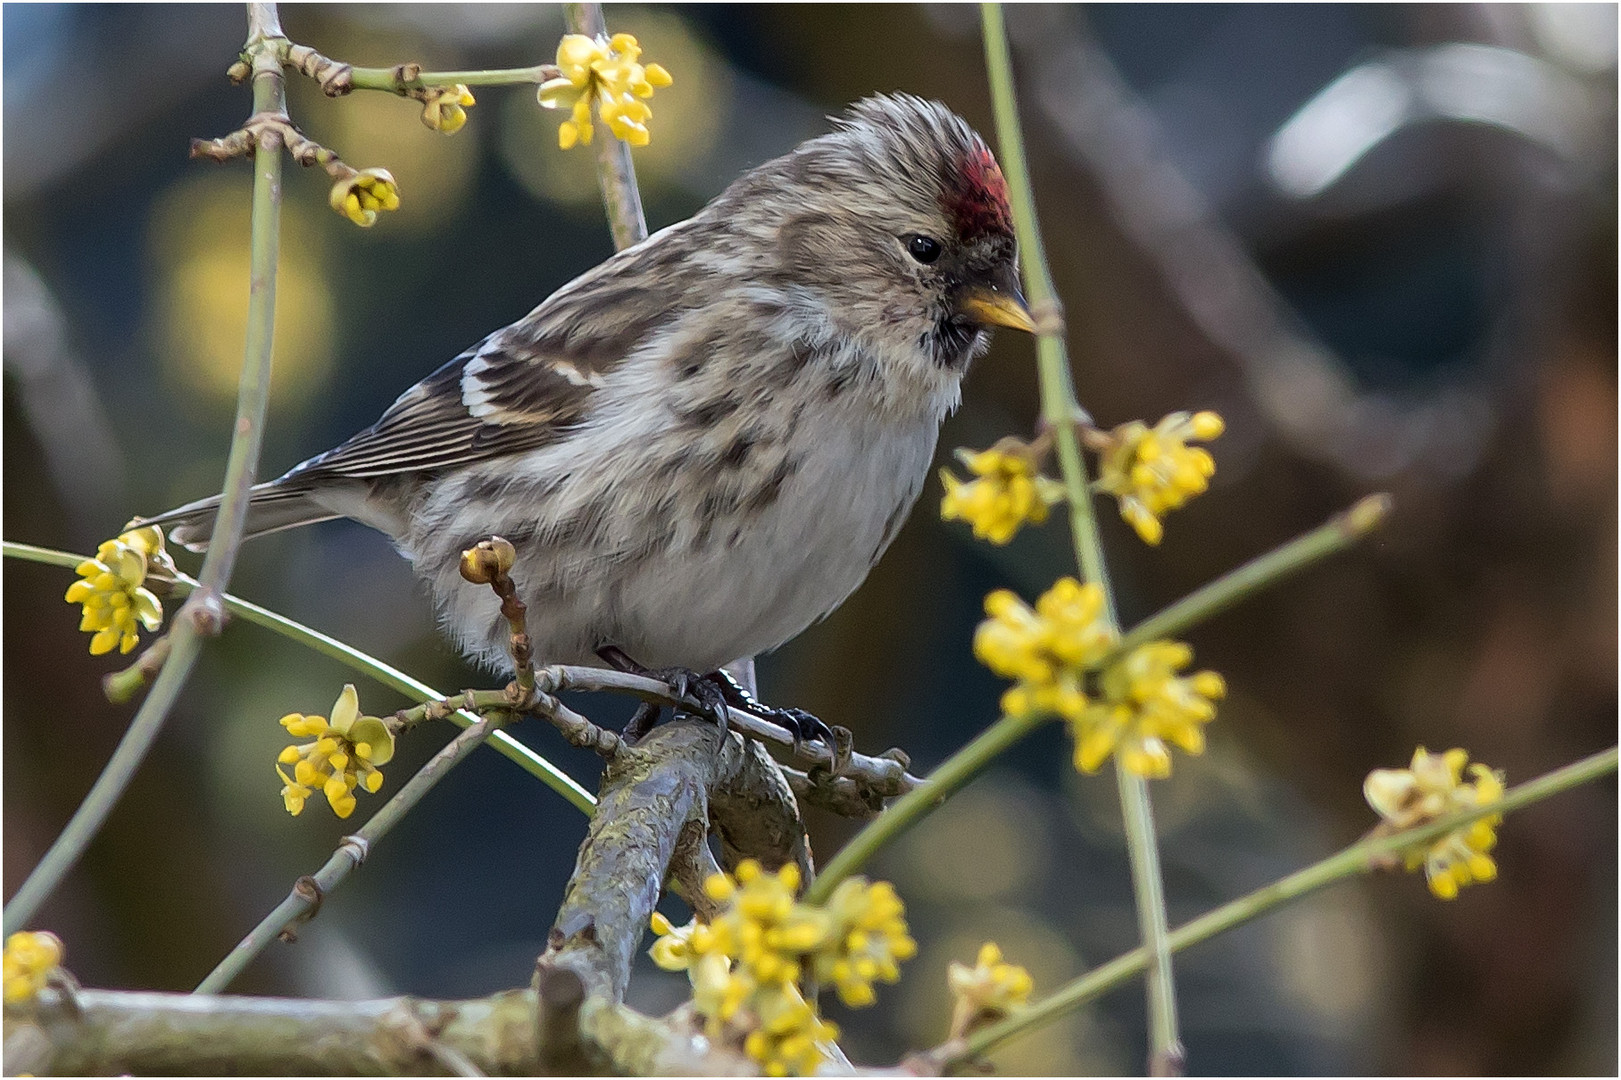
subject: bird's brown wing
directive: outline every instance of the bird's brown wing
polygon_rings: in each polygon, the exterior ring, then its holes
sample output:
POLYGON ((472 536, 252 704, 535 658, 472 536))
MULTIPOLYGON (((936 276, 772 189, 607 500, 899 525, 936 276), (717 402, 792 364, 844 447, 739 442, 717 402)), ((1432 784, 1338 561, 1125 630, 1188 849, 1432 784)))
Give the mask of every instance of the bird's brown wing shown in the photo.
POLYGON ((636 288, 638 249, 630 249, 563 288, 522 320, 494 333, 401 395, 376 423, 335 448, 305 462, 281 478, 286 481, 333 477, 367 479, 402 473, 439 470, 540 447, 560 439, 593 408, 593 399, 612 371, 674 315, 673 306, 651 302, 646 290, 636 288))
POLYGON ((502 343, 503 330, 468 350, 401 395, 376 423, 333 449, 298 466, 284 478, 326 476, 373 478, 397 473, 436 470, 542 446, 558 438, 585 413, 594 386, 573 384, 563 375, 552 370, 546 358, 502 343), (486 417, 470 408, 465 385, 479 386, 485 376, 499 380, 503 400, 513 405, 486 417))

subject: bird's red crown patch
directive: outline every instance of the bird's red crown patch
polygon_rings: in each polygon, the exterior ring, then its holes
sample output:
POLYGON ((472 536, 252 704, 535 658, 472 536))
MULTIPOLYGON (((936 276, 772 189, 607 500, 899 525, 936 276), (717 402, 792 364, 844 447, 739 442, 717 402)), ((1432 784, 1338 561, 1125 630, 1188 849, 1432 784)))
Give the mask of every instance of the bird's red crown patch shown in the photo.
POLYGON ((999 166, 988 148, 980 146, 962 157, 957 181, 944 200, 944 210, 961 235, 966 238, 998 233, 1011 235, 1013 231, 1007 185, 999 166))

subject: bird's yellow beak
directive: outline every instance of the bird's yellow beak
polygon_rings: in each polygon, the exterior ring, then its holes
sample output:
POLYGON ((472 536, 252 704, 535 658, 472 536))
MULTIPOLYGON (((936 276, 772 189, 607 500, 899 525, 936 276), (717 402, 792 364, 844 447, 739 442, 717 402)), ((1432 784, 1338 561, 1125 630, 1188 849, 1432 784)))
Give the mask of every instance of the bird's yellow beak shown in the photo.
POLYGON ((1011 293, 984 287, 978 287, 968 291, 958 302, 959 310, 981 324, 1003 326, 1031 333, 1035 332, 1036 326, 1021 296, 1016 292, 1011 293))

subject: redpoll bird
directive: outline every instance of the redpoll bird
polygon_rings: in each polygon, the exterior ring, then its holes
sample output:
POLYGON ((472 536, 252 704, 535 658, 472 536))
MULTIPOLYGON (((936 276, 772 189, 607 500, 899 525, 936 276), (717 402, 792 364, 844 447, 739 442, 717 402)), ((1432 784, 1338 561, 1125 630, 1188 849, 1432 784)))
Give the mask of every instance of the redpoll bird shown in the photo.
MULTIPOLYGON (((371 428, 253 489, 246 530, 252 536, 344 515, 386 532, 428 581, 445 623, 465 652, 492 666, 505 662, 509 629, 485 590, 469 587, 457 572, 460 552, 493 533, 515 545, 514 579, 529 610, 534 653, 541 662, 596 664, 606 648, 648 667, 706 671, 779 646, 837 607, 861 582, 895 536, 926 481, 941 422, 959 404, 961 380, 994 325, 1034 329, 1020 294, 1006 184, 990 150, 963 120, 938 104, 898 94, 864 99, 829 133, 745 174, 690 220, 670 226, 565 285, 522 319, 493 333, 404 393, 371 428)), ((148 519, 194 550, 207 545, 220 500, 215 496, 148 519)))

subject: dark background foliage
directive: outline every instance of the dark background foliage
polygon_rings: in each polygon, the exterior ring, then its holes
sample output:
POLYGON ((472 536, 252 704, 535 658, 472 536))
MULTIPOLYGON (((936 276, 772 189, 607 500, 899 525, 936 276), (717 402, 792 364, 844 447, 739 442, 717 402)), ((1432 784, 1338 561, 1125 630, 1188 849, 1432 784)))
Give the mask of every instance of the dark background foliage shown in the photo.
MULTIPOLYGON (((1209 406, 1228 418, 1214 491, 1169 520, 1164 546, 1147 550, 1115 519, 1104 530, 1128 622, 1379 488, 1394 492, 1399 512, 1378 540, 1199 628, 1190 640, 1232 689, 1203 756, 1154 787, 1174 923, 1330 852, 1372 824, 1359 790, 1367 771, 1458 744, 1518 781, 1613 742, 1616 726, 1616 329, 1615 8, 1607 6, 1177 6, 1011 9, 1040 214, 1069 322, 1078 393, 1102 424, 1209 406)), ((186 161, 187 139, 232 130, 250 105, 223 77, 245 29, 240 6, 7 6, 4 11, 5 537, 87 551, 131 517, 216 490, 223 467, 246 306, 247 170, 186 161)), ((1406 875, 1349 883, 1178 958, 1182 1016, 1195 1072, 1606 1073, 1616 1069, 1616 800, 1609 781, 1515 815, 1502 830, 1500 880, 1442 904, 1406 875)), ((323 176, 288 175, 276 387, 263 471, 267 476, 351 434, 418 377, 610 253, 588 154, 555 151, 555 122, 523 88, 481 90, 467 129, 450 140, 422 128, 412 104, 372 93, 330 103, 296 83, 294 120, 357 166, 386 165, 401 180, 405 207, 364 233, 329 212, 323 176)), ((37 919, 67 939, 71 968, 89 985, 187 990, 346 830, 320 805, 287 819, 271 768, 286 711, 325 712, 348 674, 245 624, 212 648, 147 765, 78 870, 37 919)), ((883 1062, 944 1032, 943 968, 993 937, 1046 988, 1136 943, 1113 783, 1073 775, 1066 738, 1041 732, 880 862, 908 902, 923 953, 875 1010, 845 1015, 852 1057, 883 1062)), ((237 989, 328 996, 479 995, 526 982, 585 826, 581 815, 493 753, 479 753, 432 794, 291 947, 276 947, 237 989)), ((990 131, 974 7, 820 6, 608 9, 677 80, 654 100, 654 144, 636 155, 652 226, 680 220, 747 167, 825 129, 824 116, 866 92, 901 89, 939 98, 990 131)), ((845 608, 760 665, 765 694, 853 728, 865 751, 904 746, 924 771, 992 720, 1000 686, 969 654, 982 595, 1005 584, 1031 597, 1073 566, 1062 521, 994 550, 938 519, 933 486, 892 550, 845 608)), ((88 657, 58 569, 5 566, 4 886, 13 892, 88 788, 132 713, 101 700, 97 680, 114 662, 88 657)), ((251 544, 232 588, 448 688, 486 684, 448 649, 408 568, 376 533, 338 522, 251 544)), ((549 57, 562 23, 555 7, 286 7, 290 35, 355 64, 419 60, 439 69, 529 64, 549 57)), ((1007 1051, 1000 1063, 1021 1073, 1136 1070, 1145 1038, 1136 985, 1007 1051)), ((971 376, 940 453, 1030 429, 1037 411, 1030 342, 1005 334, 971 376)), ((595 762, 533 728, 518 733, 592 786, 595 762)), ((655 1009, 683 996, 681 980, 646 970, 632 1000, 655 1009)), ((384 795, 446 732, 409 737, 384 795)), ((834 850, 850 826, 816 817, 817 849, 834 850)), ((362 701, 378 712, 404 704, 362 682, 362 701)), ((619 702, 587 702, 599 719, 623 713, 619 702)))

